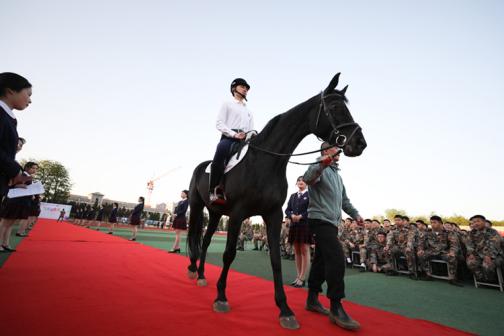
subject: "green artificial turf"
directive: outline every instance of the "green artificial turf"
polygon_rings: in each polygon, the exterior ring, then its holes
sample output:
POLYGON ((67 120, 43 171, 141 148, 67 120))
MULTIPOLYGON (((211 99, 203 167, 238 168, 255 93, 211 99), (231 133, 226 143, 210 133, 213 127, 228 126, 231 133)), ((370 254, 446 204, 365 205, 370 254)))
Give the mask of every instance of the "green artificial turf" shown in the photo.
MULTIPOLYGON (((504 311, 504 293, 496 289, 475 288, 472 278, 461 282, 465 287, 461 288, 449 285, 447 281, 439 280, 432 282, 413 281, 405 275, 390 277, 370 272, 361 273, 356 269, 347 268, 345 276, 346 294, 346 300, 359 304, 417 319, 423 319, 480 335, 497 336, 503 335, 504 323, 501 316, 504 311)), ((273 277, 268 252, 264 251, 237 251, 236 258, 231 266, 233 270, 272 281, 273 277)), ((137 242, 167 251, 172 248, 175 240, 175 233, 171 231, 160 231, 138 230, 137 242)), ((221 235, 214 235, 206 259, 207 263, 219 266, 223 266, 222 258, 227 236, 221 235)), ((283 283, 288 286, 297 276, 295 261, 282 259, 283 283)), ((113 235, 127 239, 131 238, 131 229, 115 229, 113 235)), ((15 248, 22 238, 14 236, 17 230, 17 225, 12 229, 11 246, 15 248)), ((186 250, 186 233, 182 233, 181 255, 189 256, 186 250)), ((0 253, 0 268, 10 254, 11 253, 0 253)), ((103 228, 99 230, 106 233, 109 228, 103 228)))

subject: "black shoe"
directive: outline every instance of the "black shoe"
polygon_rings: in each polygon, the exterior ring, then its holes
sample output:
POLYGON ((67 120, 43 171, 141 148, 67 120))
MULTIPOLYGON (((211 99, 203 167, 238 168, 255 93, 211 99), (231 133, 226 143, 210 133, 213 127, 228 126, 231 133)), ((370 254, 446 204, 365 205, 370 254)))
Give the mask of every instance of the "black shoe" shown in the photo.
POLYGON ((17 233, 16 232, 16 236, 24 237, 24 235, 17 233))
POLYGON ((237 251, 244 251, 244 248, 238 248, 237 251))
POLYGON ((109 232, 106 234, 111 234, 112 236, 113 232, 109 232))
POLYGON ((449 284, 455 286, 460 287, 464 287, 463 285, 459 283, 454 279, 453 279, 449 281, 449 284))
POLYGON ((263 250, 263 246, 261 246, 259 250, 262 251, 263 250))
POLYGON ((136 238, 130 238, 132 239, 128 239, 131 241, 136 241, 136 238))
POLYGON ((224 165, 220 164, 214 164, 212 163, 210 168, 209 181, 209 190, 210 204, 215 203, 226 204, 227 202, 224 191, 220 186, 221 180, 223 176, 224 172, 224 165))
POLYGON ((399 274, 395 271, 389 271, 384 275, 389 276, 396 276, 399 274))
POLYGON ((300 285, 296 283, 295 284, 293 287, 296 288, 301 288, 305 286, 306 280, 304 280, 298 279, 303 283, 300 285))
POLYGON ((16 250, 11 248, 10 246, 3 246, 2 244, 2 247, 5 251, 10 252, 16 252, 16 250))
POLYGON ((291 283, 289 284, 292 286, 293 286, 298 282, 296 281, 300 278, 298 277, 291 283))
POLYGON ((176 249, 173 249, 167 252, 170 253, 180 253, 180 248, 176 249))
POLYGON ((322 305, 318 300, 314 303, 308 303, 308 301, 306 302, 305 307, 306 310, 316 312, 323 315, 328 316, 329 314, 329 309, 326 308, 322 306, 322 305))
POLYGON ((331 309, 329 313, 329 320, 333 323, 345 329, 360 329, 360 324, 352 319, 344 310, 340 302, 339 307, 336 308, 334 307, 332 302, 335 300, 331 300, 331 309))
POLYGON ((281 258, 286 259, 288 259, 286 260, 290 259, 290 255, 287 255, 281 258))
POLYGON ((293 255, 292 254, 289 258, 289 260, 295 260, 295 256, 293 255))
POLYGON ((426 281, 432 281, 430 282, 434 281, 433 277, 431 276, 425 276, 427 277, 421 279, 419 280, 426 281))
POLYGON ((361 272, 366 272, 366 269, 364 268, 362 268, 358 271, 361 272))
POLYGON ((251 250, 253 250, 258 251, 256 250, 260 250, 256 247, 251 250))

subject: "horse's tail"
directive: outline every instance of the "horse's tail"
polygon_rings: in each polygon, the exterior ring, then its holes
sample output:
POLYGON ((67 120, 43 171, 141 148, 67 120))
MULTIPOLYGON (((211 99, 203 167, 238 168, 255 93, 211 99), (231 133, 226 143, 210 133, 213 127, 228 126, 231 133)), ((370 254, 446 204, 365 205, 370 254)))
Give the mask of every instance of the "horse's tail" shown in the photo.
MULTIPOLYGON (((197 216, 199 217, 195 225, 190 221, 188 232, 188 237, 187 242, 190 253, 192 254, 194 253, 198 260, 200 259, 202 248, 203 236, 202 231, 203 233, 203 210, 197 216)), ((192 219, 192 213, 191 216, 192 219)))

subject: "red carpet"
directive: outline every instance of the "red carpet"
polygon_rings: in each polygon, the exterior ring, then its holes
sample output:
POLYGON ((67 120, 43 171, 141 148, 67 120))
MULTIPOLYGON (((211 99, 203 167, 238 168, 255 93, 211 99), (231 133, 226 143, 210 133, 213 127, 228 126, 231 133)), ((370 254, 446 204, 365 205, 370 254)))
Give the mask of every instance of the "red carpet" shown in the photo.
MULTIPOLYGON (((13 254, 0 270, 0 293, 3 305, 1 315, 0 328, 2 335, 187 335, 326 335, 330 334, 379 335, 471 335, 461 331, 423 320, 416 320, 347 302, 344 307, 352 317, 361 323, 362 329, 352 332, 344 330, 330 323, 327 317, 303 310, 307 291, 286 287, 288 302, 302 328, 292 331, 281 328, 278 317, 279 311, 274 303, 272 282, 233 271, 229 273, 227 295, 232 311, 224 315, 213 311, 212 304, 216 296, 216 284, 221 268, 207 264, 208 287, 198 287, 195 280, 189 280, 186 274, 188 258, 92 230, 66 223, 57 223, 53 220, 39 220, 29 237, 24 239, 13 254)), ((321 297, 322 304, 328 306, 328 299, 321 297)))

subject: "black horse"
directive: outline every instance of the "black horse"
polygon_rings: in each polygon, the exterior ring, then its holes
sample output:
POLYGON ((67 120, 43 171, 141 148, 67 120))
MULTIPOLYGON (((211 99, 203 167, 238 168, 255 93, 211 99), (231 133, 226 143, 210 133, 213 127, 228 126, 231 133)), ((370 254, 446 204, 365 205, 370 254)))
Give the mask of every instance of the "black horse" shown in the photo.
POLYGON ((282 209, 287 193, 286 168, 290 157, 272 155, 261 150, 279 153, 292 153, 301 141, 309 134, 314 134, 324 140, 344 148, 345 156, 359 156, 367 145, 360 128, 354 121, 347 107, 345 94, 347 87, 340 91, 335 89, 340 75, 338 72, 324 91, 288 111, 273 118, 268 123, 259 135, 252 139, 251 144, 257 148, 251 147, 242 161, 226 175, 226 189, 227 204, 210 204, 209 193, 209 176, 204 172, 210 161, 203 162, 196 167, 191 180, 188 198, 191 209, 190 213, 188 239, 191 263, 188 268, 188 275, 192 280, 198 275, 198 285, 206 286, 204 271, 206 251, 222 215, 229 215, 227 243, 223 257, 224 265, 221 275, 217 283, 218 295, 213 305, 215 312, 229 312, 230 310, 225 292, 227 276, 231 264, 235 258, 237 238, 243 220, 251 216, 260 215, 266 223, 272 269, 274 277, 275 301, 280 310, 280 322, 283 327, 289 329, 298 329, 299 325, 287 304, 282 279, 280 251, 280 234, 283 217, 282 209), (209 222, 207 232, 202 240, 202 216, 205 205, 209 212, 209 222), (197 268, 197 259, 201 262, 197 268))

